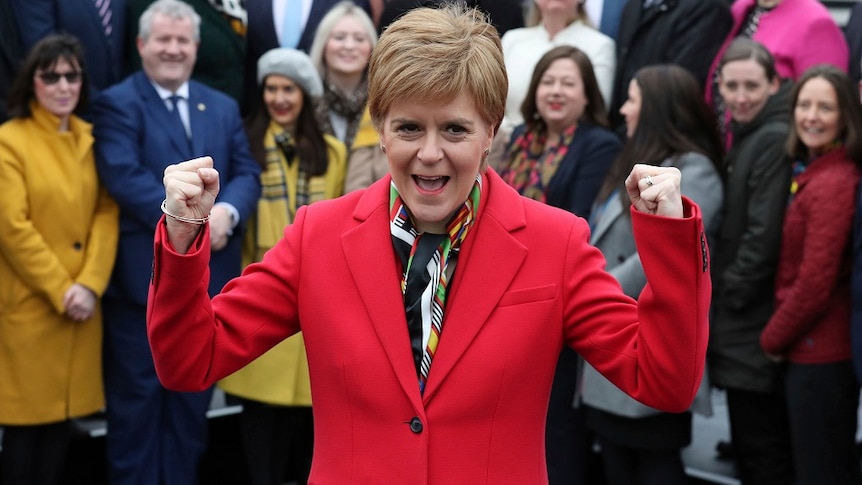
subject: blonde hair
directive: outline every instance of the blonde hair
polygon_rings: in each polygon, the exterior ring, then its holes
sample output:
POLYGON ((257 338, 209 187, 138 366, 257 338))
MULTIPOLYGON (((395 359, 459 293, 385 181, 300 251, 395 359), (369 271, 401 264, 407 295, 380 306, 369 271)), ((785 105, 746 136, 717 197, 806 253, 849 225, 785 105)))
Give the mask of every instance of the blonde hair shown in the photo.
POLYGON ((343 18, 351 16, 357 19, 364 29, 369 41, 372 51, 377 43, 377 33, 371 18, 359 7, 351 1, 347 0, 338 3, 332 7, 319 23, 310 49, 309 56, 322 79, 326 76, 326 69, 324 51, 327 43, 337 23, 343 18))
POLYGON ((418 8, 410 11, 389 26, 381 36, 370 60, 368 80, 368 107, 374 124, 379 130, 393 101, 419 98, 424 102, 449 102, 465 91, 470 94, 481 117, 496 130, 504 114, 508 83, 498 32, 479 11, 456 5, 448 5, 438 9, 418 8))
MULTIPOLYGON (((578 20, 582 21, 587 26, 595 28, 594 24, 587 14, 585 6, 585 1, 579 0, 577 3, 576 9, 571 18, 567 21, 567 26, 578 20)), ((525 16, 525 25, 528 27, 534 27, 540 25, 542 22, 542 14, 535 2, 531 2, 525 16)))

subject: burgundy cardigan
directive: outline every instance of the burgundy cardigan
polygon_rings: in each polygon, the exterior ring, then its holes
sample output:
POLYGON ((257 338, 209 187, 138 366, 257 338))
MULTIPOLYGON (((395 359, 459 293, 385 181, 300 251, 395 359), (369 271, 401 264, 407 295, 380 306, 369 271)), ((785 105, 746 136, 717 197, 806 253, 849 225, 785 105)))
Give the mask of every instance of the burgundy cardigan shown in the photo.
POLYGON ((798 178, 798 189, 786 212, 783 227, 782 242, 776 279, 776 309, 761 335, 761 346, 767 353, 785 356, 789 361, 799 363, 827 363, 851 359, 850 334, 850 304, 849 279, 850 257, 849 246, 855 203, 856 187, 860 177, 860 168, 846 156, 843 149, 838 149, 815 160, 798 178))

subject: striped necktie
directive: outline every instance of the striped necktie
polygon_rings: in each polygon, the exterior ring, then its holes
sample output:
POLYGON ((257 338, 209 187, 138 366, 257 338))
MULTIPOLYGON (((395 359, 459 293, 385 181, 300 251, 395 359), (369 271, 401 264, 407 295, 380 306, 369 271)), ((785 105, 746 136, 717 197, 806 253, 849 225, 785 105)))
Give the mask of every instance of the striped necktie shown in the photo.
POLYGON ((112 32, 112 27, 111 23, 112 15, 111 0, 94 0, 95 6, 99 16, 106 37, 110 37, 112 32))
POLYGON ((172 106, 171 113, 171 117, 175 125, 174 129, 180 130, 187 142, 190 150, 191 148, 191 144, 190 131, 183 120, 182 115, 180 112, 180 108, 179 101, 183 99, 181 96, 174 94, 168 98, 172 106))

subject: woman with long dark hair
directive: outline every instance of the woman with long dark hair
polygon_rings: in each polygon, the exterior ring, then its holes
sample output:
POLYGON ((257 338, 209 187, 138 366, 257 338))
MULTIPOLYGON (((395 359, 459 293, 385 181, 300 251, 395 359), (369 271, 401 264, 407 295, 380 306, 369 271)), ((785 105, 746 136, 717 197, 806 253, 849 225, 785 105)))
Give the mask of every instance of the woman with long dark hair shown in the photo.
MULTIPOLYGON (((323 133, 315 119, 315 102, 322 93, 321 81, 310 59, 302 52, 286 48, 278 48, 265 53, 258 62, 258 75, 263 103, 246 125, 252 153, 262 167, 261 179, 262 189, 257 212, 249 223, 243 254, 244 265, 259 261, 281 237, 286 226, 292 223, 299 207, 340 196, 343 191, 346 162, 345 146, 334 137, 323 133)), ((306 483, 310 468, 313 438, 308 368, 302 335, 297 335, 285 340, 242 369, 220 381, 219 386, 229 394, 240 398, 243 408, 241 423, 242 442, 249 468, 251 485, 275 485, 283 483, 287 476, 300 483, 306 483)))
MULTIPOLYGON (((626 175, 638 162, 677 167, 682 175, 681 192, 701 206, 706 234, 702 240, 702 251, 709 251, 705 240, 716 234, 723 197, 720 169, 722 154, 714 116, 704 102, 702 92, 695 78, 683 68, 673 65, 657 65, 640 69, 629 84, 628 98, 620 110, 626 121, 627 141, 600 189, 590 220, 592 228, 591 241, 605 256, 608 271, 618 280, 627 295, 638 299, 647 281, 634 240, 630 206, 624 187, 626 175)), ((665 413, 639 403, 621 391, 588 364, 585 368, 582 396, 586 423, 597 435, 607 480, 610 485, 651 484, 659 483, 669 485, 688 483, 679 452, 691 441, 691 413, 665 413)), ((710 413, 708 386, 703 382, 693 409, 710 413)))

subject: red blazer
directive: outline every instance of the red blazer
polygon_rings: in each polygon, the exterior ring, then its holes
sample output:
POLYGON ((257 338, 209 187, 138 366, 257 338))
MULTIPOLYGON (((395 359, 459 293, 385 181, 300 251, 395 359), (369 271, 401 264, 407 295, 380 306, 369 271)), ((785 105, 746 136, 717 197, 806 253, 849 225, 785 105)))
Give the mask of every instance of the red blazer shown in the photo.
POLYGON ((567 343, 616 384, 652 407, 678 413, 688 408, 701 380, 707 342, 710 283, 701 218, 697 206, 686 200, 686 220, 632 214, 639 251, 649 282, 637 305, 604 270, 603 255, 590 244, 587 223, 569 213, 521 197, 492 171, 486 172, 476 224, 462 247, 448 297, 443 330, 424 395, 420 396, 399 284, 400 276, 389 233, 389 176, 365 190, 305 207, 286 230, 283 240, 210 302, 206 294, 208 237, 204 231, 187 256, 173 253, 162 226, 155 241, 155 263, 148 310, 148 332, 158 374, 166 387, 188 391, 204 388, 247 363, 289 335, 302 329, 308 353, 315 426, 315 446, 311 484, 384 483, 437 484, 547 484, 543 430, 549 393, 559 350, 567 343))

